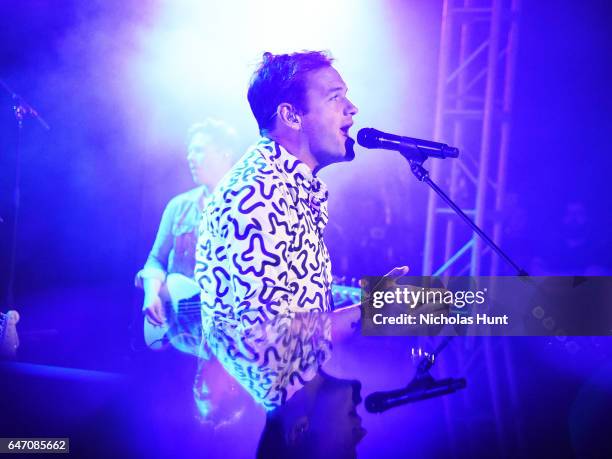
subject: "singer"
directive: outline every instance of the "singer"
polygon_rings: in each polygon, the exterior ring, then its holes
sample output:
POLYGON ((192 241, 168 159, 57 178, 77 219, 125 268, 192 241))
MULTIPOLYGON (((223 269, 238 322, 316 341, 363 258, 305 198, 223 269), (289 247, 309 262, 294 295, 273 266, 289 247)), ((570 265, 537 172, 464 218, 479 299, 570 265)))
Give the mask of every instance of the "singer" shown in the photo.
MULTIPOLYGON (((203 335, 210 349, 226 369, 268 412, 257 455, 258 458, 356 457, 355 447, 365 434, 355 408, 361 399, 359 382, 333 378, 320 370, 331 354, 332 327, 335 335, 347 318, 341 314, 331 314, 331 269, 329 255, 322 237, 327 221, 327 190, 316 174, 322 167, 353 158, 353 141, 348 135, 358 108, 347 98, 347 85, 333 66, 331 57, 321 51, 278 55, 264 53, 262 62, 252 78, 248 93, 249 104, 258 123, 261 137, 224 178, 208 200, 204 209, 197 248, 195 276, 201 288, 203 335)), ((349 314, 347 325, 359 317, 359 308, 354 308, 349 314)))

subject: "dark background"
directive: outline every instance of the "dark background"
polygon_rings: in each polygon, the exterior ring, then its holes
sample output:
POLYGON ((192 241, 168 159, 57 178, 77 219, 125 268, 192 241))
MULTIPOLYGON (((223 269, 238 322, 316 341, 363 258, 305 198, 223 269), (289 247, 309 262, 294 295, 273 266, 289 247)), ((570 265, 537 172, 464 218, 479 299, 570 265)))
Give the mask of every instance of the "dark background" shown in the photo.
MULTIPOLYGON (((120 29, 135 21, 148 21, 143 3, 130 1, 101 3, 27 0, 0 4, 0 78, 39 111, 52 128, 47 132, 34 120, 24 121, 19 162, 21 201, 17 239, 15 303, 6 303, 16 164, 17 131, 9 95, 0 93, 0 311, 14 306, 22 313, 20 359, 30 362, 120 372, 127 372, 134 363, 134 336, 139 336, 141 294, 133 286, 133 276, 145 261, 165 204, 172 196, 193 186, 183 160, 184 145, 159 145, 159 149, 173 149, 180 154, 154 157, 145 154, 148 133, 139 129, 128 102, 118 93, 107 93, 104 85, 114 79, 117 49, 131 45, 109 39, 78 43, 72 54, 60 53, 59 46, 74 28, 89 24, 120 29)), ((523 1, 515 92, 508 188, 519 210, 520 222, 504 242, 506 250, 533 274, 609 274, 612 267, 610 192, 612 113, 612 42, 609 29, 612 7, 606 1, 523 1), (582 208, 583 222, 569 229, 563 219, 571 202, 582 208), (565 245, 569 232, 581 241, 577 247, 565 245)), ((398 227, 386 232, 386 245, 392 249, 388 258, 380 257, 380 252, 355 249, 371 237, 371 228, 382 226, 380 197, 361 172, 350 186, 339 189, 329 202, 337 232, 328 245, 336 261, 345 256, 351 263, 336 262, 337 274, 349 276, 380 275, 396 265, 411 264, 413 274, 419 274, 424 227, 426 190, 401 178, 395 184, 395 197, 410 192, 410 215, 393 200, 398 227), (361 204, 369 196, 375 203, 361 204)), ((609 359, 610 341, 584 340, 585 352, 578 357, 558 350, 552 339, 507 340, 517 357, 514 375, 522 384, 521 414, 525 420, 531 416, 529 403, 545 393, 558 392, 557 403, 552 399, 530 419, 550 426, 542 435, 550 439, 564 435, 558 451, 568 451, 568 413, 589 375, 609 359)), ((414 7, 432 21, 439 20, 440 2, 389 2, 399 12, 414 7)), ((439 25, 432 23, 424 40, 432 42, 432 55, 437 55, 439 25)), ((254 130, 244 134, 244 146, 257 138, 254 130)), ((429 80, 434 88, 437 69, 431 65, 429 80)), ((434 99, 422 113, 433 113, 434 99)), ((389 172, 389 181, 401 173, 389 172)))

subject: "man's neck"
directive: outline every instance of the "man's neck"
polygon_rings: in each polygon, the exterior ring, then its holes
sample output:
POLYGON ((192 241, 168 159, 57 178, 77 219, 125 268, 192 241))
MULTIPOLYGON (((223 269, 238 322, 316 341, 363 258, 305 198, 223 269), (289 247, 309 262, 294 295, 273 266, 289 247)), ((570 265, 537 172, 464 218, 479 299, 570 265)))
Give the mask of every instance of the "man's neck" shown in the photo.
POLYGON ((290 136, 282 136, 275 132, 269 132, 265 134, 265 136, 275 141, 291 154, 308 166, 315 175, 319 168, 319 164, 313 156, 309 149, 308 145, 296 137, 290 136))

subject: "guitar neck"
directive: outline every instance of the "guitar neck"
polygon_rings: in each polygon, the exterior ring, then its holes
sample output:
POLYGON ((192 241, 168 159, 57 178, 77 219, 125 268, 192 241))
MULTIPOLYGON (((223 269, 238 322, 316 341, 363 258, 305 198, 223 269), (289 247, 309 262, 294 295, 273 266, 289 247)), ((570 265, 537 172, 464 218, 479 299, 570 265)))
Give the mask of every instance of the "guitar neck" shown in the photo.
POLYGON ((5 330, 6 329, 7 315, 3 313, 0 312, 0 345, 4 342, 5 330))
POLYGON ((0 356, 12 358, 16 355, 16 351, 19 345, 19 341, 16 328, 16 324, 19 320, 19 314, 15 311, 9 311, 7 314, 0 313, 0 356))
POLYGON ((341 284, 333 284, 331 288, 334 307, 333 309, 336 310, 343 309, 357 305, 361 300, 361 289, 359 288, 341 284))

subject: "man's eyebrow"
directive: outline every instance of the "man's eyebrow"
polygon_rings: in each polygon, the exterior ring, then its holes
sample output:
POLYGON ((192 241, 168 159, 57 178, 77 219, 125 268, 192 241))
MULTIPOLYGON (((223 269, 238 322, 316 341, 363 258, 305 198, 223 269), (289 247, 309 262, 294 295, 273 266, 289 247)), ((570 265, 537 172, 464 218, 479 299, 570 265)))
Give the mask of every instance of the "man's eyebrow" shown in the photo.
POLYGON ((340 86, 332 88, 327 91, 327 94, 331 94, 335 92, 342 91, 348 91, 348 88, 344 86, 340 86))

